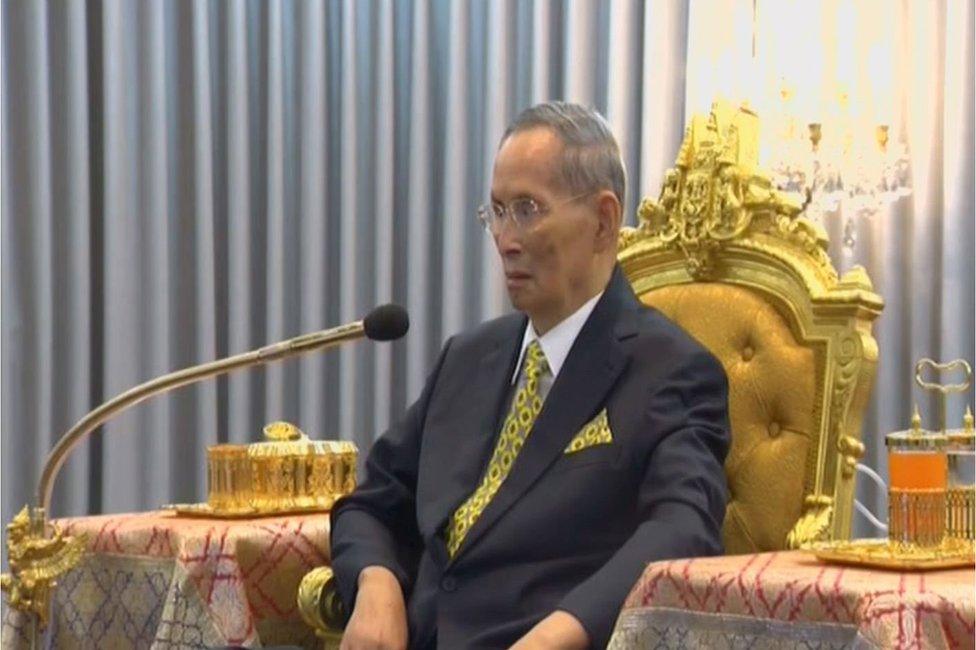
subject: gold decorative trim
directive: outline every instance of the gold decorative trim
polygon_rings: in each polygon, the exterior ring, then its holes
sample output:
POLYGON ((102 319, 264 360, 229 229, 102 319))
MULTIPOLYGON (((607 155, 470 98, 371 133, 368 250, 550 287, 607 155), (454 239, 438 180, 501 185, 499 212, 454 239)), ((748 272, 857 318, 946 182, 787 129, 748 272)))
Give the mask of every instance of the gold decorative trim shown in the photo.
POLYGON ((787 536, 787 548, 796 549, 816 541, 828 539, 830 537, 831 521, 833 513, 833 499, 822 495, 815 495, 806 497, 804 505, 804 513, 787 536))
POLYGON ((862 356, 856 332, 843 332, 834 340, 833 351, 833 367, 835 371, 830 409, 829 430, 837 438, 837 450, 841 455, 841 471, 846 478, 853 476, 857 462, 864 452, 864 446, 856 437, 844 434, 854 389, 859 373, 862 356))
POLYGON ((939 546, 932 548, 925 548, 892 542, 886 539, 872 539, 846 540, 809 544, 802 549, 813 554, 821 561, 855 566, 904 571, 929 570, 970 567, 976 563, 976 549, 972 541, 960 540, 948 538, 939 546))
POLYGON ((841 456, 843 477, 848 478, 853 476, 858 461, 865 454, 865 447, 863 443, 854 437, 847 435, 841 435, 838 440, 837 449, 841 456))
POLYGON ((317 637, 336 640, 341 637, 345 616, 344 608, 338 594, 334 580, 334 573, 330 567, 323 566, 312 570, 303 577, 297 593, 297 603, 299 611, 304 621, 315 630, 317 637))
POLYGON ((618 244, 621 263, 657 255, 667 255, 684 265, 687 276, 694 281, 718 279, 721 275, 722 258, 746 251, 775 259, 801 272, 801 279, 815 301, 829 303, 859 302, 874 318, 880 313, 884 303, 873 291, 870 280, 862 267, 854 267, 840 279, 827 254, 827 236, 823 228, 801 216, 801 197, 776 190, 768 176, 758 166, 758 118, 746 109, 735 110, 726 103, 716 102, 709 117, 695 115, 688 127, 674 168, 668 170, 658 200, 644 199, 638 209, 638 228, 622 228, 618 244))
POLYGON ((798 216, 802 208, 799 197, 776 191, 768 177, 758 172, 758 119, 748 110, 733 111, 727 104, 716 103, 707 119, 696 115, 685 131, 685 137, 674 168, 666 172, 659 200, 644 199, 638 209, 639 227, 623 229, 619 246, 623 250, 643 241, 651 246, 680 252, 690 276, 696 280, 707 280, 715 277, 719 253, 727 243, 751 237, 761 246, 763 238, 770 238, 817 259, 820 271, 826 279, 836 281, 836 274, 826 254, 826 233, 818 226, 798 216))
POLYGON ((86 535, 66 536, 56 524, 50 524, 50 537, 45 538, 43 530, 36 530, 26 505, 7 526, 7 542, 10 573, 0 576, 0 586, 8 595, 8 604, 16 610, 35 614, 42 630, 47 627, 49 621, 51 596, 59 578, 72 569, 80 562, 86 552, 87 540, 86 535))
POLYGON ((180 504, 164 504, 161 509, 171 511, 178 515, 187 517, 209 519, 247 519, 299 514, 328 513, 331 508, 315 506, 305 507, 289 506, 278 509, 261 509, 249 506, 242 506, 238 508, 213 508, 209 503, 184 503, 180 504))

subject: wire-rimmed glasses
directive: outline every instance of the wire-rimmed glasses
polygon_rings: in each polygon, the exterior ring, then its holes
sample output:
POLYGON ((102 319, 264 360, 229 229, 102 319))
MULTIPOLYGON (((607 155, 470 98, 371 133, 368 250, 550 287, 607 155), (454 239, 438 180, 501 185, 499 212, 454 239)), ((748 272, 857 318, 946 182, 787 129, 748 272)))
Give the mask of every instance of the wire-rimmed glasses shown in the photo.
POLYGON ((541 217, 555 209, 589 195, 591 191, 568 198, 553 205, 544 205, 529 197, 518 198, 505 205, 494 202, 480 206, 477 211, 478 218, 487 232, 494 235, 499 232, 506 216, 510 216, 516 228, 528 228, 534 225, 541 217))

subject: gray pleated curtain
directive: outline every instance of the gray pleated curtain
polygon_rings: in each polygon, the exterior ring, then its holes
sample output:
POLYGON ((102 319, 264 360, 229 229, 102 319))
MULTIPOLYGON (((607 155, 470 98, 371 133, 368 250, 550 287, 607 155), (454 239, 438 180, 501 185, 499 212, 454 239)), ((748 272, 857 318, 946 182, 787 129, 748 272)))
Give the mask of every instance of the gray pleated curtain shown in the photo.
POLYGON ((205 446, 258 440, 264 423, 281 418, 296 423, 312 436, 352 439, 363 449, 418 393, 445 336, 509 309, 489 241, 474 216, 486 196, 494 150, 506 123, 523 107, 546 98, 567 96, 605 111, 621 137, 632 182, 628 214, 671 164, 682 134, 685 3, 512 1, 239 2, 106 0, 3 3, 3 520, 32 498, 42 460, 62 432, 95 404, 158 374, 359 318, 373 305, 394 300, 408 308, 412 324, 408 337, 394 344, 359 344, 198 385, 146 403, 109 424, 69 461, 56 485, 53 515, 138 510, 205 498, 205 446))
MULTIPOLYGON (((657 195, 663 173, 674 161, 686 118, 688 39, 718 0, 404 0, 400 1, 8 0, 3 3, 2 216, 2 517, 5 522, 32 497, 44 457, 61 433, 93 406, 155 375, 358 318, 373 305, 393 300, 408 308, 413 325, 404 340, 391 344, 362 343, 187 388, 139 406, 85 444, 64 469, 55 490, 53 515, 142 510, 205 497, 205 447, 213 443, 257 441, 266 422, 286 418, 316 437, 352 439, 363 449, 419 394, 429 366, 446 336, 508 309, 492 247, 473 215, 486 196, 494 150, 506 123, 522 108, 544 99, 563 98, 593 105, 607 115, 621 143, 631 183, 625 212, 633 216, 640 196, 657 195)), ((973 356, 973 2, 912 3, 914 23, 931 24, 932 41, 899 41, 906 60, 914 62, 906 97, 926 92, 931 101, 898 128, 912 136, 916 191, 881 218, 858 221, 858 242, 852 251, 839 247, 838 214, 828 220, 838 267, 864 263, 888 305, 876 331, 883 359, 866 428, 870 464, 883 469, 881 433, 907 425, 911 365, 918 356, 973 356)), ((958 398, 949 417, 962 415, 958 398)))

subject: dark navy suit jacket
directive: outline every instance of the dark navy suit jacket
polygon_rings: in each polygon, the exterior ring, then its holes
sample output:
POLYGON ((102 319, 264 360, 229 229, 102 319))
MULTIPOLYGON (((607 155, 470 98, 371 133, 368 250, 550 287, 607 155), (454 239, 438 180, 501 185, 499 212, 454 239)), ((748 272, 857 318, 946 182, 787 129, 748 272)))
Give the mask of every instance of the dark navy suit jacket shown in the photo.
POLYGON ((369 565, 384 565, 397 576, 408 600, 410 647, 477 648, 507 647, 553 610, 562 609, 579 618, 596 648, 606 645, 621 604, 648 561, 722 553, 720 533, 727 497, 723 464, 729 445, 726 375, 717 360, 662 314, 641 304, 618 268, 577 338, 507 479, 469 532, 453 560, 446 554, 443 529, 454 511, 476 487, 492 451, 512 387, 511 381, 527 320, 523 314, 504 316, 447 341, 421 395, 400 421, 376 441, 367 459, 364 481, 332 510, 332 563, 343 602, 352 610, 359 571, 369 565), (614 441, 564 455, 564 449, 578 431, 605 407, 614 441))

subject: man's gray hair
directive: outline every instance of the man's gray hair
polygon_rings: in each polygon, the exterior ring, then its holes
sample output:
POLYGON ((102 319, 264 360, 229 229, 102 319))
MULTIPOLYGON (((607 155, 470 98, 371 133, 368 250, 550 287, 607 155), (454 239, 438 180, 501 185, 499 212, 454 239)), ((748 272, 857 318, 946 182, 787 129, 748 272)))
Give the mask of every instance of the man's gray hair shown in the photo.
POLYGON ((575 194, 608 189, 614 193, 623 207, 625 198, 626 176, 618 145, 605 118, 594 110, 578 104, 559 101, 551 101, 530 107, 522 111, 507 128, 501 140, 500 147, 511 134, 535 128, 544 127, 553 130, 564 145, 560 177, 566 188, 575 194))

